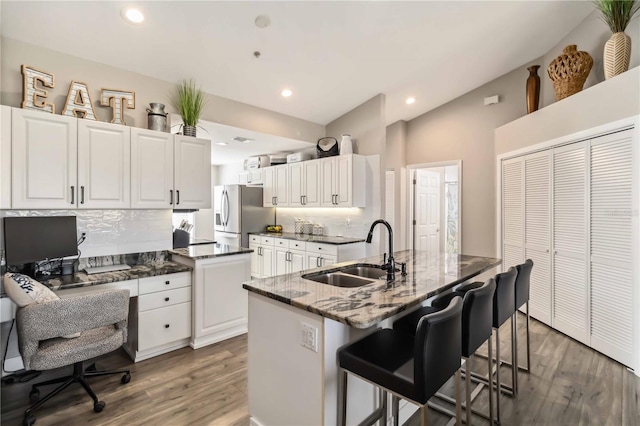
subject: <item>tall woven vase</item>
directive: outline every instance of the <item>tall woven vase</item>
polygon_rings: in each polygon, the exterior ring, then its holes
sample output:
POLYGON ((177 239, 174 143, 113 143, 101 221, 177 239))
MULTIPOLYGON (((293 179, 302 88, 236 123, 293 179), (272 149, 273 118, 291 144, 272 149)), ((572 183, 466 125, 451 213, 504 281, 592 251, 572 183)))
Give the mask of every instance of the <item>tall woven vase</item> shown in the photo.
POLYGON ((605 78, 608 79, 627 71, 629 69, 631 50, 631 38, 623 32, 618 32, 613 34, 609 40, 605 44, 603 57, 604 61, 604 70, 605 78))

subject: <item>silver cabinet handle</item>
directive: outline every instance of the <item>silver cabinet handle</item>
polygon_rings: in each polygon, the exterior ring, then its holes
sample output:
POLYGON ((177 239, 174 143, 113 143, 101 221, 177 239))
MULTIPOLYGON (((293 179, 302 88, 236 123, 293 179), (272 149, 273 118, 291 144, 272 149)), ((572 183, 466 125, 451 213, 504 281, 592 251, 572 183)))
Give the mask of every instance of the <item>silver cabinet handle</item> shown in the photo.
POLYGON ((173 190, 169 190, 170 194, 170 205, 173 205, 173 190))
POLYGON ((84 204, 84 186, 82 186, 80 187, 81 191, 81 198, 80 203, 83 204, 84 204))
POLYGON ((75 186, 71 186, 71 204, 74 204, 75 202, 75 186))
POLYGON ((178 190, 176 190, 176 205, 179 205, 180 203, 180 191, 178 190))

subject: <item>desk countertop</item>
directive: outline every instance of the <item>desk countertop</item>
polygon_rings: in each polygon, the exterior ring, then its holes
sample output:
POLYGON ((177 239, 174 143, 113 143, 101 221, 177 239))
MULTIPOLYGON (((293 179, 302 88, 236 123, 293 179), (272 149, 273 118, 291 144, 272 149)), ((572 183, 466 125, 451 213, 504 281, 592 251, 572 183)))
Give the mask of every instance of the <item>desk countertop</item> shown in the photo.
POLYGON ((406 250, 395 253, 396 263, 407 263, 407 276, 401 276, 400 272, 396 272, 396 280, 390 283, 385 280, 374 280, 369 284, 355 288, 338 287, 303 279, 304 274, 335 271, 339 268, 356 263, 381 264, 383 260, 381 256, 372 257, 359 261, 353 261, 321 268, 245 282, 243 288, 281 302, 357 328, 368 328, 431 297, 441 293, 502 263, 500 259, 466 255, 444 254, 436 256, 428 256, 426 252, 406 250))
POLYGON ((225 244, 216 243, 212 244, 195 245, 184 248, 180 248, 169 250, 169 253, 173 255, 180 256, 196 260, 241 254, 250 253, 254 251, 251 249, 233 246, 225 244))

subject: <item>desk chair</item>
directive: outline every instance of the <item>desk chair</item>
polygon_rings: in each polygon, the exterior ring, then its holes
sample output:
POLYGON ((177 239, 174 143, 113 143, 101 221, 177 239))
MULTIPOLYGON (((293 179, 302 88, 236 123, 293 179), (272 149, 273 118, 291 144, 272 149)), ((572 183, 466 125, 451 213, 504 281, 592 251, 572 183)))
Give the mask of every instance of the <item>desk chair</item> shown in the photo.
POLYGON ((99 400, 87 381, 88 377, 116 374, 122 374, 121 383, 128 383, 131 377, 129 370, 117 371, 96 371, 92 368, 84 370, 82 362, 118 349, 127 339, 127 322, 129 306, 129 290, 113 290, 28 305, 17 309, 16 320, 20 352, 26 369, 37 370, 47 370, 73 364, 73 375, 34 384, 29 397, 35 404, 25 411, 23 425, 31 426, 36 420, 32 413, 44 403, 75 382, 79 383, 93 399, 95 412, 101 412, 105 406, 105 402, 99 400), (38 386, 62 383, 53 391, 40 400, 38 386), (61 338, 79 332, 81 336, 74 338, 61 338))

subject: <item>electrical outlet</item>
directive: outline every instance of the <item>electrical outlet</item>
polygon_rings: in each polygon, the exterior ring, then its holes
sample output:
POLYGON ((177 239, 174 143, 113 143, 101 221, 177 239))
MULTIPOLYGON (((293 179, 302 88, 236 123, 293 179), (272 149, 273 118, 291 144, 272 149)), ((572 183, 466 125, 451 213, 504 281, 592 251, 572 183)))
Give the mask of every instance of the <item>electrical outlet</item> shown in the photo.
POLYGON ((301 323, 301 345, 306 348, 318 353, 318 330, 317 328, 305 323, 301 323))

